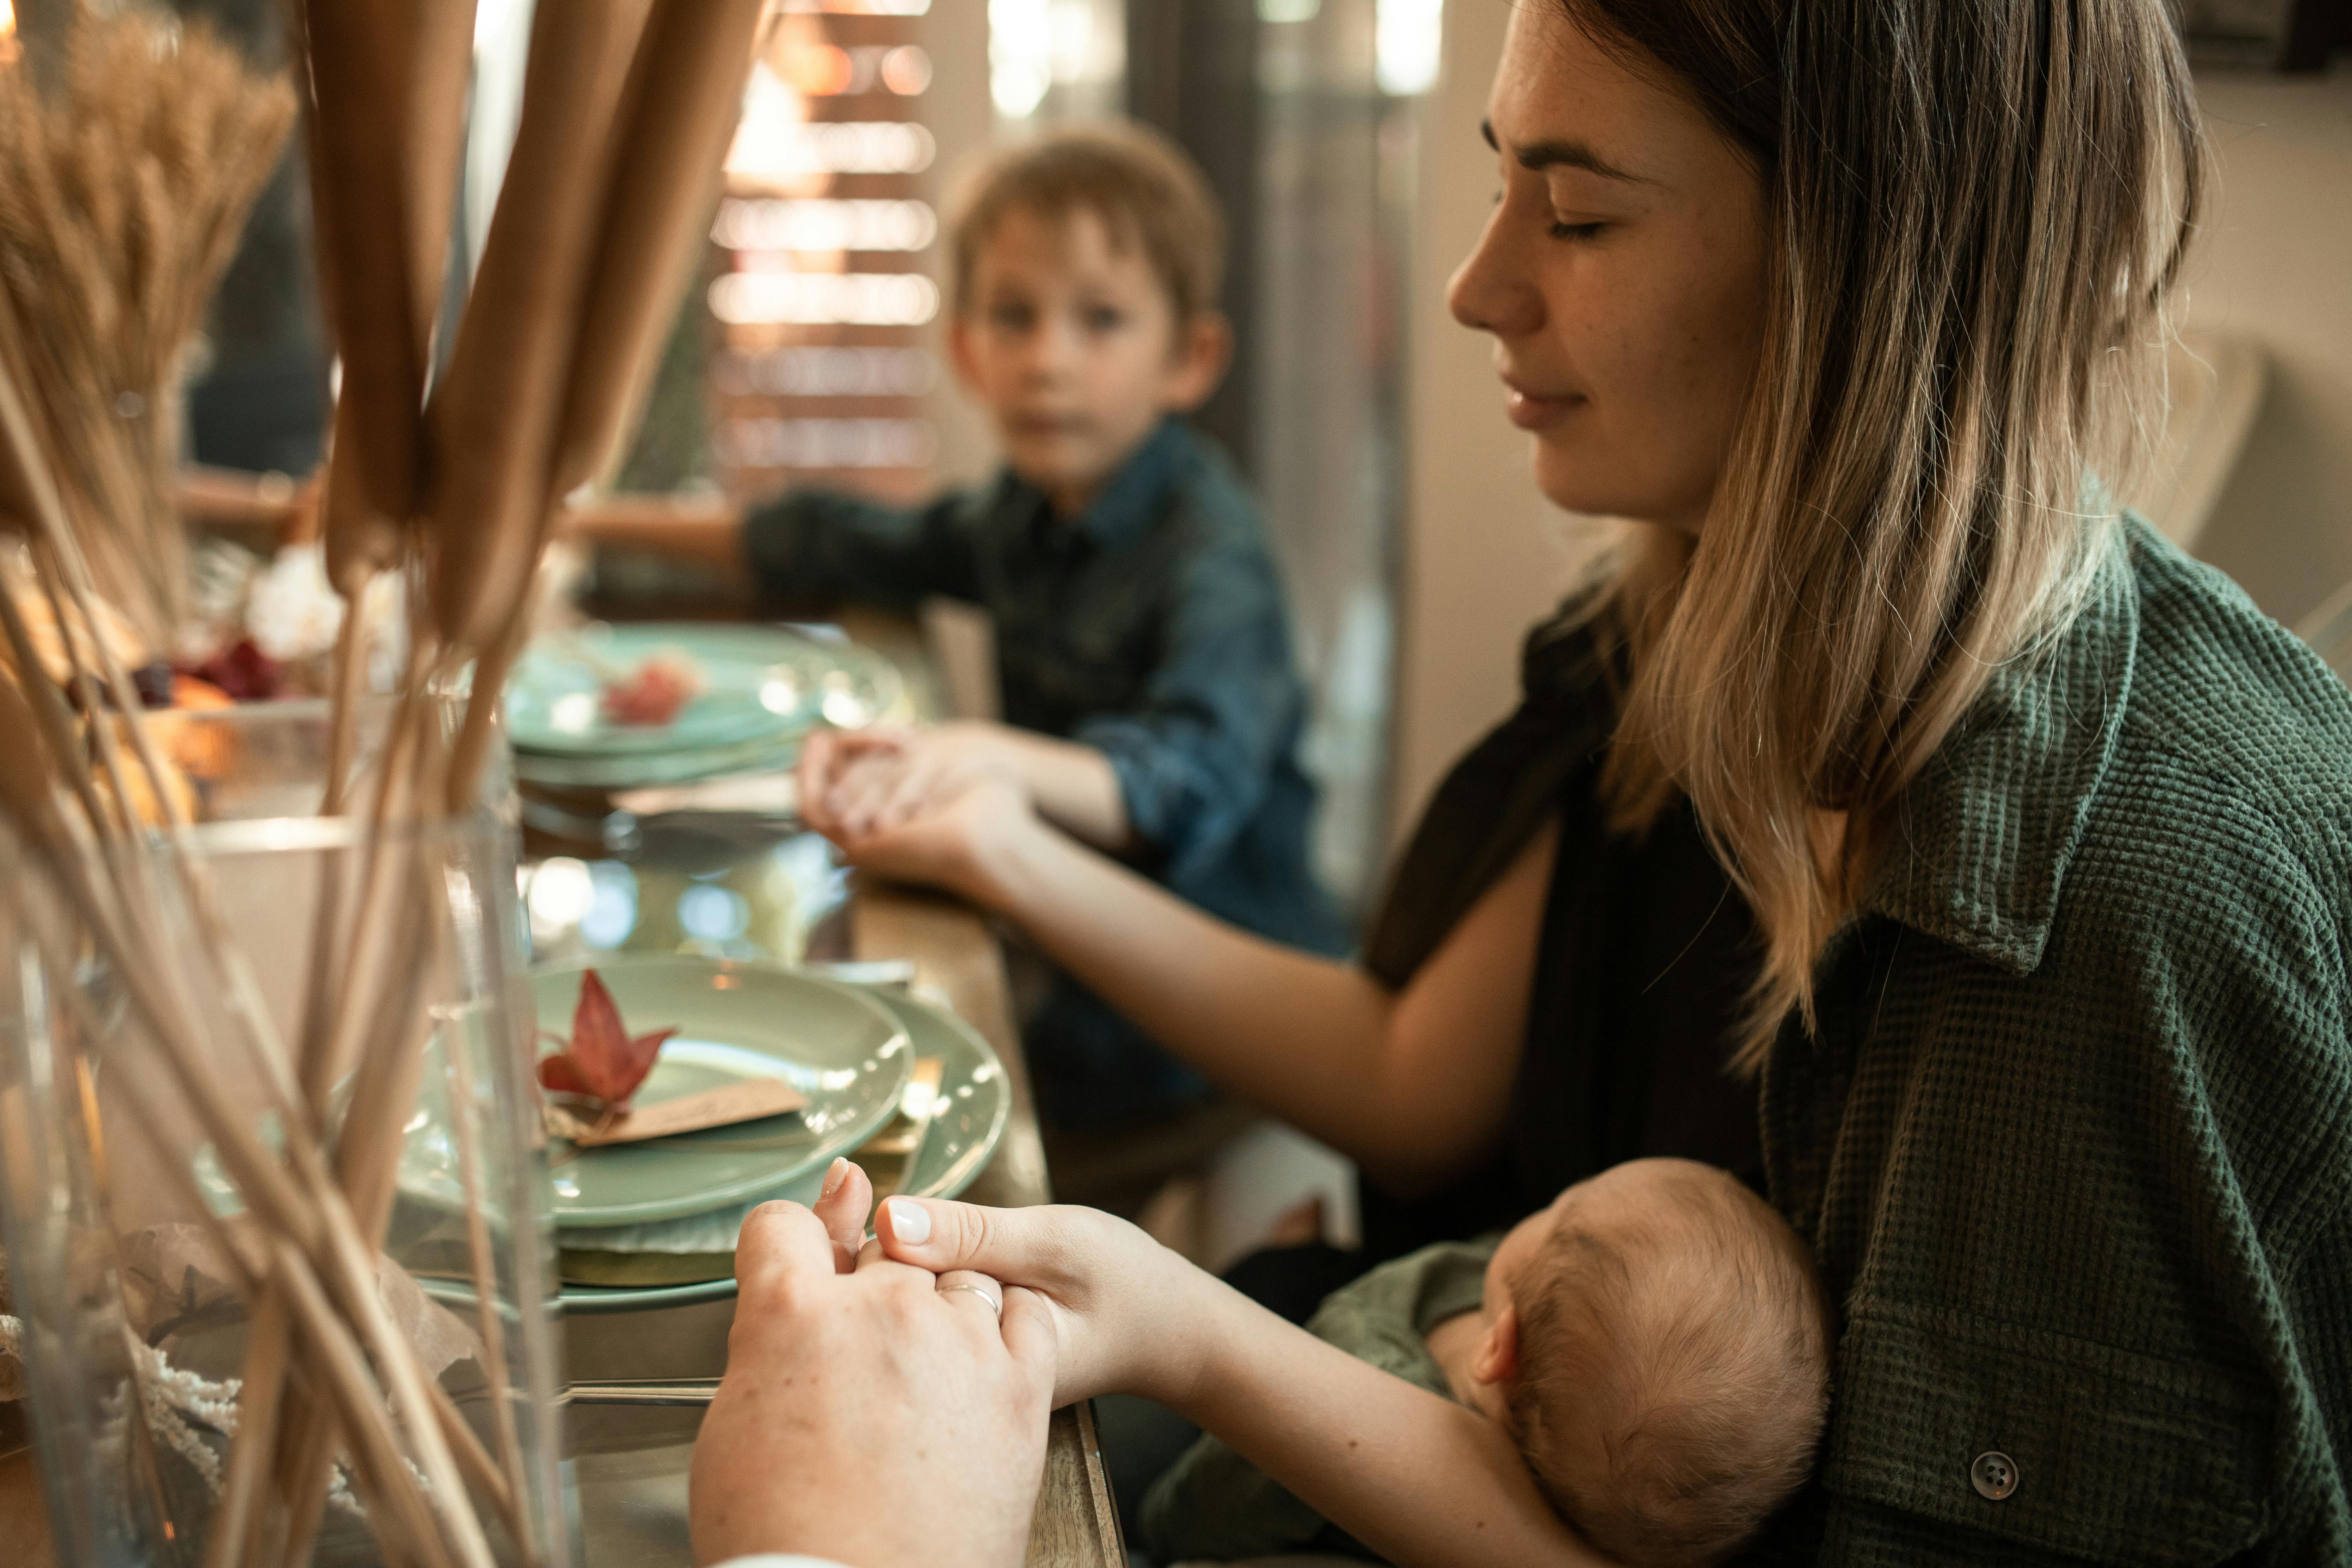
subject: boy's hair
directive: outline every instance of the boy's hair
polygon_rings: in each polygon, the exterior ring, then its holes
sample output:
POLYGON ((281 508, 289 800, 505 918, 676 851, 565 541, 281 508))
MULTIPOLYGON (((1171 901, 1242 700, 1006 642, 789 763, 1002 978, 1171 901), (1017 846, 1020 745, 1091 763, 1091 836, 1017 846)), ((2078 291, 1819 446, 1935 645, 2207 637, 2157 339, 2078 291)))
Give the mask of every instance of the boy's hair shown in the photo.
POLYGON ((950 218, 953 304, 959 314, 970 309, 979 251, 1004 216, 1016 211, 1060 221, 1085 211, 1101 220, 1114 247, 1138 247, 1169 297, 1179 327, 1216 306, 1222 277, 1225 228, 1221 208, 1197 165, 1173 142, 1148 128, 1124 121, 1104 121, 1059 129, 997 152, 971 176, 953 206, 950 218))
POLYGON ((1635 1566, 1714 1563, 1739 1546, 1808 1477, 1826 1415, 1830 1337, 1827 1304, 1803 1245, 1769 1205, 1727 1173, 1681 1162, 1660 1174, 1660 1194, 1639 1225, 1601 1234, 1579 1225, 1571 1204, 1511 1290, 1520 1319, 1519 1371, 1508 1388, 1509 1421, 1542 1490, 1557 1511, 1601 1551, 1635 1566))

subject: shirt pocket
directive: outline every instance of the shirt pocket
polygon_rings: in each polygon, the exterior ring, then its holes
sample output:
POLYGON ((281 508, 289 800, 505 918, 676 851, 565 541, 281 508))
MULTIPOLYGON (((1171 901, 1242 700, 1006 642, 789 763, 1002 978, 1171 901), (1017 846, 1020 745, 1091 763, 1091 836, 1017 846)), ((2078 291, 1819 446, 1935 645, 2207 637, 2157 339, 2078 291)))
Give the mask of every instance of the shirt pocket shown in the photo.
POLYGON ((2265 1526, 2264 1458, 2272 1402, 2242 1375, 2201 1363, 2158 1358, 1957 1311, 1909 1314, 1884 1308, 1857 1312, 1840 1344, 1831 1432, 1820 1479, 1827 1491, 2024 1547, 2108 1563, 2186 1567, 2226 1562, 2260 1540, 2265 1526))

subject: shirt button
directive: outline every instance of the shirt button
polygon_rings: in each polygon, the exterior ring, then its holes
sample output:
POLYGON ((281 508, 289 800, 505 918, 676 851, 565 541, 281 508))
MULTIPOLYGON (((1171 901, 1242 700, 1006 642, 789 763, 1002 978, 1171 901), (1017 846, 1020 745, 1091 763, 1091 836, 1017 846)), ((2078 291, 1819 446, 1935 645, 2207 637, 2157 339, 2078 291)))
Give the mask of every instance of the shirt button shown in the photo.
POLYGON ((2019 1479, 2018 1467, 2010 1456, 1999 1451, 1988 1451, 1977 1457, 1970 1469, 1970 1479, 1975 1490, 1985 1499, 1995 1500, 2006 1499, 2015 1491, 2019 1479))

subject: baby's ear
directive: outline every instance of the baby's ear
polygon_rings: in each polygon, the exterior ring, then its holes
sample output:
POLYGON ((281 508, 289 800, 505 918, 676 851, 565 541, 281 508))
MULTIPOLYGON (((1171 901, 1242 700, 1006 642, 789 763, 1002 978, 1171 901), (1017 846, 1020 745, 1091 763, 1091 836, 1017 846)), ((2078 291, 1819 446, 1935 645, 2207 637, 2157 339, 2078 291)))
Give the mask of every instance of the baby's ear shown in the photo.
POLYGON ((1481 1384, 1506 1385, 1517 1376, 1519 1359, 1519 1323, 1515 1306, 1506 1302, 1490 1322, 1472 1361, 1471 1374, 1481 1384))

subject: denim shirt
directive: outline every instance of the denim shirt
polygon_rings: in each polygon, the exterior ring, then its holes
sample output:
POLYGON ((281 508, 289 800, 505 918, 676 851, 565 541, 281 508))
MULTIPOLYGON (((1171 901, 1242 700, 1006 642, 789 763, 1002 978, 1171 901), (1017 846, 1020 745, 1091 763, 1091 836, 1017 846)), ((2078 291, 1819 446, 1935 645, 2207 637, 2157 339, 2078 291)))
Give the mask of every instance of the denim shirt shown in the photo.
POLYGON ((743 536, 749 560, 765 589, 798 598, 852 599, 909 614, 933 595, 968 601, 993 613, 1004 721, 1097 749, 1115 770, 1143 870, 1203 910, 1272 938, 1328 952, 1342 945, 1339 920, 1309 871, 1308 837, 1316 791, 1296 762, 1307 700, 1294 660, 1285 599, 1255 504, 1226 458, 1204 439, 1171 418, 1140 446, 1077 519, 1055 519, 1045 495, 1011 472, 912 511, 834 493, 799 491, 751 514, 743 536))

